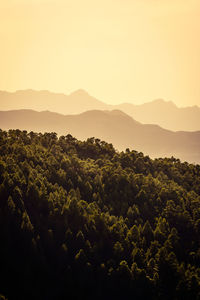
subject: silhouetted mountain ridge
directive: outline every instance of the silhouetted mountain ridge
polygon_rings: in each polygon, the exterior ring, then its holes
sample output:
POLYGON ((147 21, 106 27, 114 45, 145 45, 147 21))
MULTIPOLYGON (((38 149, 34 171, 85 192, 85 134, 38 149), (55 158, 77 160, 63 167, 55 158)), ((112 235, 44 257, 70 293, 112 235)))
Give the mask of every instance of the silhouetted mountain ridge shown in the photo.
POLYGON ((69 133, 79 139, 83 140, 89 137, 96 137, 111 143, 119 150, 124 150, 128 148, 140 151, 153 157, 169 157, 173 156, 186 161, 200 163, 200 131, 196 132, 175 132, 164 129, 157 125, 145 124, 145 125, 138 122, 129 116, 122 112, 117 110, 111 111, 106 111, 94 110, 75 115, 64 115, 47 111, 39 112, 32 110, 17 110, 13 111, 0 111, 0 128, 5 130, 12 129, 17 129, 40 132, 56 132, 60 135, 65 135, 69 133))
POLYGON ((198 106, 184 107, 178 107, 171 101, 166 101, 162 99, 158 99, 139 105, 128 103, 123 103, 116 105, 110 105, 98 100, 82 89, 80 89, 68 95, 60 93, 53 93, 46 90, 37 91, 33 90, 20 90, 13 93, 2 91, 0 91, 0 110, 27 109, 32 109, 38 111, 43 111, 48 110, 54 112, 65 114, 78 114, 90 110, 121 110, 143 124, 157 124, 164 128, 175 131, 185 130, 186 131, 193 131, 200 130, 200 109, 198 106))

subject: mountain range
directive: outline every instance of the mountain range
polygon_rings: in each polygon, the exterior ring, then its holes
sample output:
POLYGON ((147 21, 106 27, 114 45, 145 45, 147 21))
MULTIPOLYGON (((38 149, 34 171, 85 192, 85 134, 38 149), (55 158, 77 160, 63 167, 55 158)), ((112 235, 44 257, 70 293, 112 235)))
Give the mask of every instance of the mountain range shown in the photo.
POLYGON ((200 130, 200 109, 198 106, 184 107, 178 107, 172 102, 159 99, 141 105, 137 105, 129 103, 125 103, 114 105, 107 104, 91 96, 84 90, 81 89, 74 92, 69 95, 54 93, 47 91, 24 90, 13 92, 0 91, 0 110, 29 109, 40 111, 47 110, 67 115, 78 114, 91 110, 121 110, 138 121, 145 124, 157 124, 162 127, 169 130, 178 131, 182 130, 187 131, 195 131, 200 130))
POLYGON ((75 115, 65 115, 47 111, 38 112, 33 110, 14 110, 10 111, 0 111, 0 128, 6 130, 11 129, 17 129, 40 132, 56 132, 60 135, 64 135, 71 134, 77 138, 83 140, 92 137, 99 138, 113 144, 117 150, 124 150, 128 148, 136 150, 152 157, 169 157, 173 156, 179 158, 183 161, 187 161, 193 163, 200 163, 200 131, 194 132, 186 132, 182 131, 176 132, 164 129, 157 125, 153 125, 149 124, 145 125, 135 120, 120 110, 105 111, 99 110, 93 110, 75 115))

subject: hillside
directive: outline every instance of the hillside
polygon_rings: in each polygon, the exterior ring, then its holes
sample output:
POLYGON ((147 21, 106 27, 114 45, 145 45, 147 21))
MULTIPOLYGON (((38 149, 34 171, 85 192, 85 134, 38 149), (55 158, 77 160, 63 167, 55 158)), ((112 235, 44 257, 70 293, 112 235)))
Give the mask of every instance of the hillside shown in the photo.
POLYGON ((0 112, 0 128, 5 130, 12 129, 17 129, 41 132, 55 132, 61 135, 66 135, 67 132, 79 139, 83 140, 89 137, 97 137, 112 143, 117 150, 125 150, 126 148, 135 149, 149 155, 153 158, 158 157, 169 157, 173 156, 179 158, 184 161, 200 163, 200 132, 173 132, 162 128, 156 125, 145 125, 136 121, 124 113, 118 110, 112 111, 90 111, 77 115, 68 115, 66 116, 59 114, 46 111, 42 112, 38 112, 30 110, 20 110, 16 111, 0 112))
POLYGON ((156 124, 166 129, 174 131, 195 131, 200 130, 200 108, 196 106, 190 107, 179 108, 172 102, 168 102, 160 99, 140 105, 136 105, 129 103, 124 103, 117 105, 110 105, 98 100, 90 95, 85 91, 80 89, 68 95, 45 91, 23 90, 12 93, 0 91, 0 110, 7 110, 30 109, 38 111, 44 111, 46 110, 63 114, 78 114, 90 110, 120 110, 131 116, 138 121, 145 124, 156 124))
POLYGON ((0 236, 1 240, 0 255, 0 273, 1 279, 0 292, 9 300, 52 300, 74 299, 91 300, 112 299, 123 300, 133 299, 198 300, 200 295, 200 166, 189 165, 173 158, 152 160, 137 151, 116 152, 112 145, 95 138, 82 142, 69 135, 58 137, 53 133, 41 134, 16 130, 7 132, 0 130, 0 236))

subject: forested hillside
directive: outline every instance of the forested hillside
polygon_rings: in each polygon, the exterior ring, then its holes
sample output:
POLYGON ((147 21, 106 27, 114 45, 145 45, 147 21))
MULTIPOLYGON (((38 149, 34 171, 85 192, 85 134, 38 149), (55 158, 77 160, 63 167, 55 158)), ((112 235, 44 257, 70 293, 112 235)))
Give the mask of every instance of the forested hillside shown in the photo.
POLYGON ((15 110, 13 111, 0 111, 0 128, 4 130, 17 129, 43 133, 48 132, 56 132, 58 136, 63 135, 67 132, 76 137, 77 139, 84 140, 90 137, 97 137, 108 142, 113 144, 119 151, 129 148, 143 153, 153 158, 174 156, 182 161, 186 161, 190 163, 200 163, 200 131, 194 132, 186 132, 182 131, 178 132, 173 132, 162 128, 156 125, 144 124, 139 123, 129 116, 121 111, 117 110, 111 111, 92 110, 78 115, 63 115, 47 111, 41 112, 30 110, 15 110))
POLYGON ((178 299, 183 300, 200 299, 200 166, 181 162, 173 157, 153 160, 143 154, 128 149, 124 152, 116 152, 112 145, 91 137, 86 141, 80 141, 69 135, 59 137, 54 133, 42 134, 17 130, 0 131, 0 136, 0 237, 1 241, 0 254, 0 293, 9 300, 24 299, 44 300, 53 299, 178 299))

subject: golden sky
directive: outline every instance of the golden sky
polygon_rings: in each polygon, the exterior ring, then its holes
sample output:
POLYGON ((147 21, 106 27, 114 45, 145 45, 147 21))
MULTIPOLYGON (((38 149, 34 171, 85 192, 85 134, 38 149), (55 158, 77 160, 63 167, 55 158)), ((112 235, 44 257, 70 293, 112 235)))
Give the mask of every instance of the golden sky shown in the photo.
POLYGON ((200 0, 195 0, 0 0, 0 90, 14 91, 20 89, 47 89, 51 91, 69 93, 82 87, 92 95, 103 101, 113 104, 123 102, 141 103, 150 101, 157 98, 173 101, 179 106, 200 105, 200 0))

